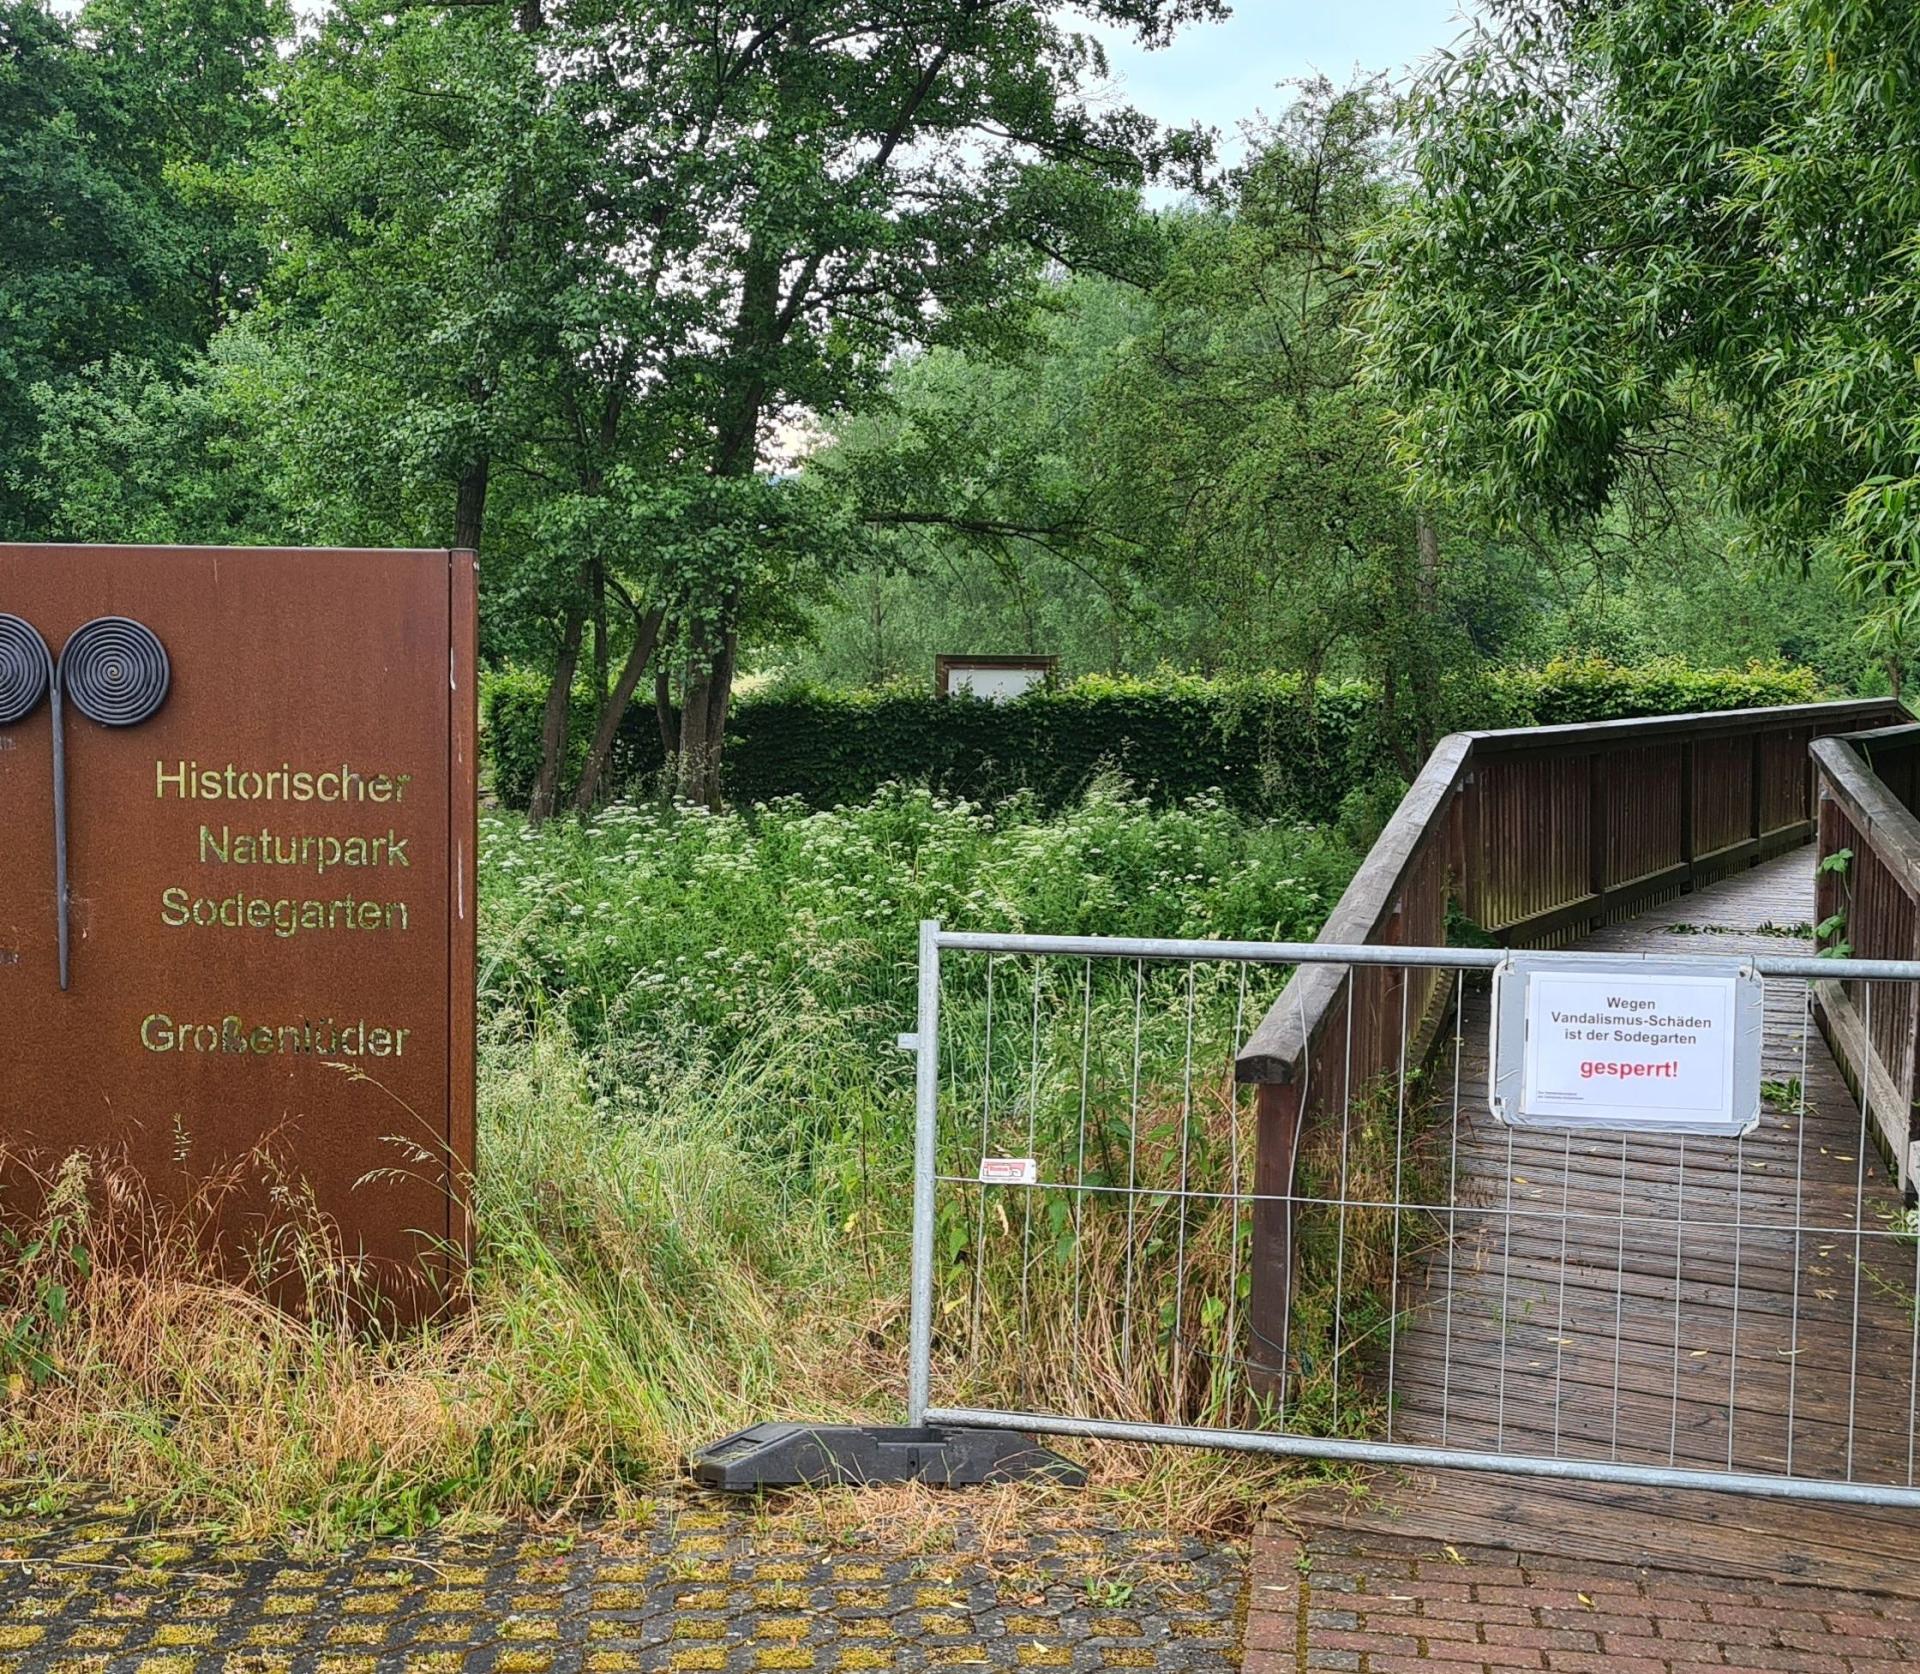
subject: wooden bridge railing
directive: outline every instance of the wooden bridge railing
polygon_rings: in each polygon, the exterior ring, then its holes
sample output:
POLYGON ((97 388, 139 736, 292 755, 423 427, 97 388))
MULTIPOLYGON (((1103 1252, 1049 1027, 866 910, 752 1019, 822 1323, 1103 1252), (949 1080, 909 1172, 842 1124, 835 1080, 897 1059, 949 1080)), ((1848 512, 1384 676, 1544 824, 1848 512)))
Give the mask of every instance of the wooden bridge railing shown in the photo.
MULTIPOLYGON (((1820 925, 1832 925, 1820 941, 1863 958, 1920 959, 1920 820, 1913 811, 1920 792, 1920 725, 1904 724, 1820 739, 1812 748, 1817 778, 1819 854, 1815 911, 1820 925)), ((1913 1186, 1915 1142, 1920 1142, 1920 1111, 1916 1111, 1916 1072, 1920 1065, 1920 995, 1905 983, 1861 983, 1820 983, 1816 989, 1816 1015, 1840 1068, 1871 1117, 1871 1125, 1903 1190, 1913 1186)))
MULTIPOLYGON (((1869 700, 1459 734, 1438 745, 1326 922, 1318 940, 1335 944, 1445 945, 1452 904, 1483 931, 1506 944, 1546 946, 1809 840, 1815 831, 1810 745, 1817 739, 1907 718, 1892 700, 1869 700)), ((1238 1055, 1238 1079, 1258 1086, 1258 1141, 1250 1306, 1256 1376, 1279 1378, 1294 1257, 1289 1194, 1301 1133, 1349 1108, 1348 1093, 1395 1073, 1420 1043, 1403 1043, 1403 1019, 1414 1034, 1436 1022, 1452 979, 1447 973, 1304 965, 1238 1055)))

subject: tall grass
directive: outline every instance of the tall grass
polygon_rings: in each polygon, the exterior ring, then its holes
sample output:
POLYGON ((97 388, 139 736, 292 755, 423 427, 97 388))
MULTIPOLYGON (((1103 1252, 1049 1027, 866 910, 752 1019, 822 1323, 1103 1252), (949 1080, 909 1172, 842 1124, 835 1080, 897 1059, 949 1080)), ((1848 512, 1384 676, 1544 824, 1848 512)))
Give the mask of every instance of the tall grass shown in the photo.
MULTIPOLYGON (((1345 851, 1314 832, 1252 825, 1206 802, 1158 814, 1106 785, 1052 822, 1018 803, 990 811, 894 789, 864 807, 813 814, 783 806, 730 815, 624 807, 538 832, 490 816, 483 838, 481 1106, 475 1198, 479 1236, 463 1312, 399 1338, 367 1334, 355 1276, 298 1190, 287 1159, 263 1151, 189 1204, 159 1206, 111 1156, 39 1160, 44 1210, 10 1224, 15 1246, 0 1267, 0 1373, 8 1381, 0 1470, 19 1494, 96 1488, 250 1534, 295 1528, 327 1541, 434 1522, 629 1504, 673 1481, 689 1448, 759 1418, 895 1418, 903 1389, 911 1070, 890 1039, 911 1022, 915 922, 926 915, 974 928, 1277 937, 1311 934, 1346 874, 1345 851), (252 1256, 295 1278, 303 1306, 282 1312, 234 1281, 233 1254, 207 1248, 219 1194, 250 1171, 274 1174, 280 1213, 252 1256)), ((1251 1479, 1114 1450, 1109 1478, 1162 1512, 1204 1478, 1216 1505, 1248 1493, 1251 1479)), ((1239 1232, 1226 1219, 1186 1226, 1202 1274, 1230 1259, 1239 1232)), ((955 972, 952 1008, 961 1030, 986 997, 978 973, 955 972)), ((1224 1143, 1234 1102, 1215 1088, 1202 1123, 1224 1143)), ((1215 993, 1204 1026, 1218 1046, 1233 1028, 1215 993)), ((994 1349, 1011 1365, 1046 1336, 994 1349)), ((955 1264, 988 1257, 948 1243, 955 1264)), ((1122 1254, 1108 1228, 1098 1262, 1122 1254)))
POLYGON ((1233 1081, 1233 1049, 1276 996, 1281 973, 1225 964, 1000 957, 993 961, 994 1000, 959 982, 959 1017, 942 1032, 945 1059, 935 1306, 937 1372, 963 1404, 1229 1429, 1283 1425, 1296 1433, 1365 1436, 1385 1424, 1387 1394, 1378 1375, 1424 1256, 1441 1233, 1430 1214, 1402 1206, 1432 1203, 1443 1193, 1446 1131, 1419 1069, 1357 1091, 1346 1112, 1300 1134, 1292 1224, 1296 1261, 1285 1338, 1285 1393, 1273 1376, 1281 1345, 1256 1346, 1251 1316, 1255 1166, 1260 1141, 1252 1092, 1233 1081), (1016 1193, 976 1182, 981 1156, 1032 1156, 1040 1188, 1016 1193))
POLYGON ((236 1165, 186 1206, 161 1208, 112 1157, 70 1157, 40 1183, 46 1206, 0 1270, 0 1323, 13 1346, 0 1470, 16 1487, 89 1486, 250 1533, 296 1524, 327 1540, 438 1521, 623 1502, 671 1478, 688 1447, 753 1419, 871 1405, 870 1290, 848 1263, 839 1229, 819 1205, 796 1200, 778 1166, 743 1141, 767 1067, 738 1057, 662 1091, 645 1126, 610 1121, 595 1102, 583 1055, 558 1021, 528 1030, 495 1030, 486 1045, 477 1209, 483 1232, 461 1309, 428 1330, 387 1338, 368 1334, 359 1277, 339 1257, 331 1228, 288 1192, 252 1254, 255 1267, 275 1266, 289 1310, 262 1301, 207 1238, 222 1192, 285 1176, 285 1161, 264 1150, 236 1165))

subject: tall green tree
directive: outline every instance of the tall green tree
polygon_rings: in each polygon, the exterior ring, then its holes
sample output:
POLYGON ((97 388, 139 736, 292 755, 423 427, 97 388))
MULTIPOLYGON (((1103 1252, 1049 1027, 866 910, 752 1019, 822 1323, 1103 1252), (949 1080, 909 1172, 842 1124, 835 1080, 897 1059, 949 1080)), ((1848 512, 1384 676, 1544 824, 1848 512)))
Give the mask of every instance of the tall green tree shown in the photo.
MULTIPOLYGON (((350 2, 334 9, 289 65, 282 135, 250 180, 278 253, 255 329, 286 373, 272 387, 271 428, 306 469, 296 497, 336 531, 362 521, 370 538, 414 537, 481 548, 486 649, 546 660, 561 692, 572 687, 590 611, 616 586, 623 520, 635 508, 611 489, 634 452, 638 344, 652 327, 621 261, 625 224, 639 213, 609 161, 617 137, 599 136, 546 55, 559 49, 539 8, 491 4, 395 8, 350 2)), ((561 738, 536 791, 536 812, 550 812, 557 799, 561 738)))
POLYGON ((1883 644, 1910 644, 1920 611, 1920 280, 1912 257, 1920 210, 1920 9, 1887 0, 1496 0, 1478 33, 1428 74, 1407 105, 1411 189, 1370 254, 1381 284, 1367 317, 1372 369, 1400 410, 1399 451, 1420 482, 1489 519, 1578 526, 1657 470, 1674 445, 1716 438, 1712 475, 1756 550, 1846 577, 1873 615, 1883 644))
POLYGON ((893 414, 853 426, 823 468, 846 477, 870 522, 937 531, 940 540, 992 555, 1018 585, 1067 566, 1097 587, 1133 643, 1115 661, 1162 658, 1213 671, 1281 666, 1316 673, 1364 673, 1382 686, 1391 736, 1412 766, 1443 723, 1448 684, 1481 650, 1500 591, 1502 555, 1470 535, 1449 534, 1413 499, 1390 447, 1381 398, 1360 383, 1353 313, 1363 285, 1355 262, 1360 238, 1382 212, 1388 191, 1387 101, 1377 87, 1338 90, 1323 81, 1300 88, 1284 116, 1261 131, 1250 162, 1228 175, 1215 205, 1163 214, 1135 246, 1155 252, 1125 312, 1101 286, 1046 286, 1047 300, 1065 315, 1021 371, 934 358, 895 375, 893 414))
POLYGON ((1354 261, 1360 236, 1381 212, 1386 193, 1387 105, 1378 87, 1335 88, 1320 80, 1305 87, 1232 180, 1225 212, 1193 220, 1155 297, 1156 319, 1111 395, 1117 420, 1107 445, 1132 463, 1129 491, 1165 506, 1176 538, 1152 548, 1151 561, 1170 584, 1202 604, 1218 630, 1215 664, 1364 672, 1381 685, 1389 735, 1412 768, 1441 728, 1444 677, 1471 652, 1458 595, 1479 549, 1449 540, 1413 496, 1386 443, 1380 402, 1357 379, 1358 344, 1350 328, 1361 285, 1354 261))
POLYGON ((307 538, 308 531, 292 507, 283 454, 265 425, 255 394, 260 378, 273 373, 256 340, 232 329, 216 338, 209 351, 170 376, 150 361, 119 356, 34 389, 39 507, 49 529, 71 540, 165 544, 282 544, 307 538))
POLYGON ((248 302, 264 264, 263 249, 223 181, 232 165, 252 150, 272 122, 269 87, 290 17, 280 0, 93 0, 74 17, 56 14, 39 0, 0 2, 0 297, 0 529, 18 539, 63 533, 57 483, 50 480, 39 447, 43 396, 75 380, 98 377, 112 358, 168 378, 180 373, 248 302))
POLYGON ((884 391, 835 423, 831 444, 808 461, 808 477, 847 506, 865 532, 864 549, 822 608, 810 613, 806 660, 844 677, 877 682, 912 670, 924 678, 942 650, 1060 653, 1075 669, 1151 667, 1168 653, 1164 603, 1143 585, 1139 556, 1159 534, 1137 517, 1095 441, 1109 416, 1104 392, 1151 319, 1150 270, 1134 283, 1097 274, 1049 274, 1037 286, 1030 339, 1018 354, 975 354, 945 346, 903 357, 890 371, 884 391))
MULTIPOLYGON (((271 287, 280 325, 318 371, 313 426, 366 440, 357 457, 445 483, 457 537, 496 543, 495 495, 510 482, 519 533, 506 587, 547 625, 549 749, 535 811, 557 801, 568 690, 607 592, 633 607, 598 733, 607 742, 651 661, 669 656, 682 696, 678 752, 683 793, 712 801, 742 632, 784 610, 799 524, 825 508, 772 482, 780 430, 863 397, 902 343, 1004 339, 1038 260, 1108 258, 1143 178, 1196 162, 1199 143, 1080 97, 1104 68, 1098 48, 1043 5, 1007 0, 800 0, 547 0, 394 8, 347 0, 303 53, 292 78, 289 147, 265 184, 287 252, 271 287)), ((1217 14, 1221 0, 1098 0, 1089 13, 1159 43, 1181 21, 1217 14)), ((594 631, 597 690, 613 669, 607 632, 594 631)), ((591 795, 598 745, 579 794, 591 795)))

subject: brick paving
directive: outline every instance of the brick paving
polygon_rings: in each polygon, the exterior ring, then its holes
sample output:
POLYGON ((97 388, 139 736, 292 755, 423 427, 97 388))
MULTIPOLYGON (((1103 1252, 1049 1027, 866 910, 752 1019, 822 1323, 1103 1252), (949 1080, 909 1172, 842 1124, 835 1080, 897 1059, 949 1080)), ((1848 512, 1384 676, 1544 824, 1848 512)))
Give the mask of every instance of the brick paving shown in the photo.
POLYGON ((1240 1663, 1246 1548, 1107 1531, 1040 1531, 974 1551, 963 1528, 952 1550, 906 1555, 883 1534, 810 1540, 746 1508, 702 1502, 664 1507, 652 1523, 376 1544, 335 1558, 305 1558, 273 1549, 153 1531, 115 1510, 0 1520, 0 1669, 110 1674, 616 1674, 620 1671, 916 1670, 938 1668, 1223 1670, 1240 1663))
POLYGON ((1892 1674, 1920 1667, 1920 1601, 1768 1581, 1714 1577, 1376 1535, 1314 1533, 1304 1538, 1276 1532, 1255 1539, 1243 1674, 1292 1674, 1315 1669, 1370 1674, 1562 1671, 1566 1674, 1699 1674, 1706 1669, 1798 1674, 1892 1674))

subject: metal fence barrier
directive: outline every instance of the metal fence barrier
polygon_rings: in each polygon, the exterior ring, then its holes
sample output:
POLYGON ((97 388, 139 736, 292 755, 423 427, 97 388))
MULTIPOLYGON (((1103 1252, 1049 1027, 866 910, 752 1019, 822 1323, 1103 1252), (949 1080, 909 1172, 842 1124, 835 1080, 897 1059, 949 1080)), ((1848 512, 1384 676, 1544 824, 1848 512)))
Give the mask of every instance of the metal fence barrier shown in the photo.
POLYGON ((1752 961, 1766 988, 1762 1119, 1741 1139, 1510 1129, 1488 1110, 1488 981, 1502 950, 961 934, 925 924, 920 942, 917 1090, 909 1401, 912 1421, 1357 1461, 1916 1507, 1916 1388, 1920 1383, 1920 1238, 1878 1152, 1870 1116, 1841 1079, 1814 1024, 1819 995, 1844 982, 1858 1010, 1915 1005, 1920 962, 1783 958, 1752 961), (1298 1136, 1287 1192, 1256 1192, 1252 1090, 1235 1084, 1233 1054, 1296 964, 1437 971, 1439 980, 1404 984, 1397 1071, 1344 1091, 1335 1117, 1298 1136), (1248 1318, 1254 1221, 1283 1215, 1289 1268, 1283 1329, 1254 1334, 1248 1318))

